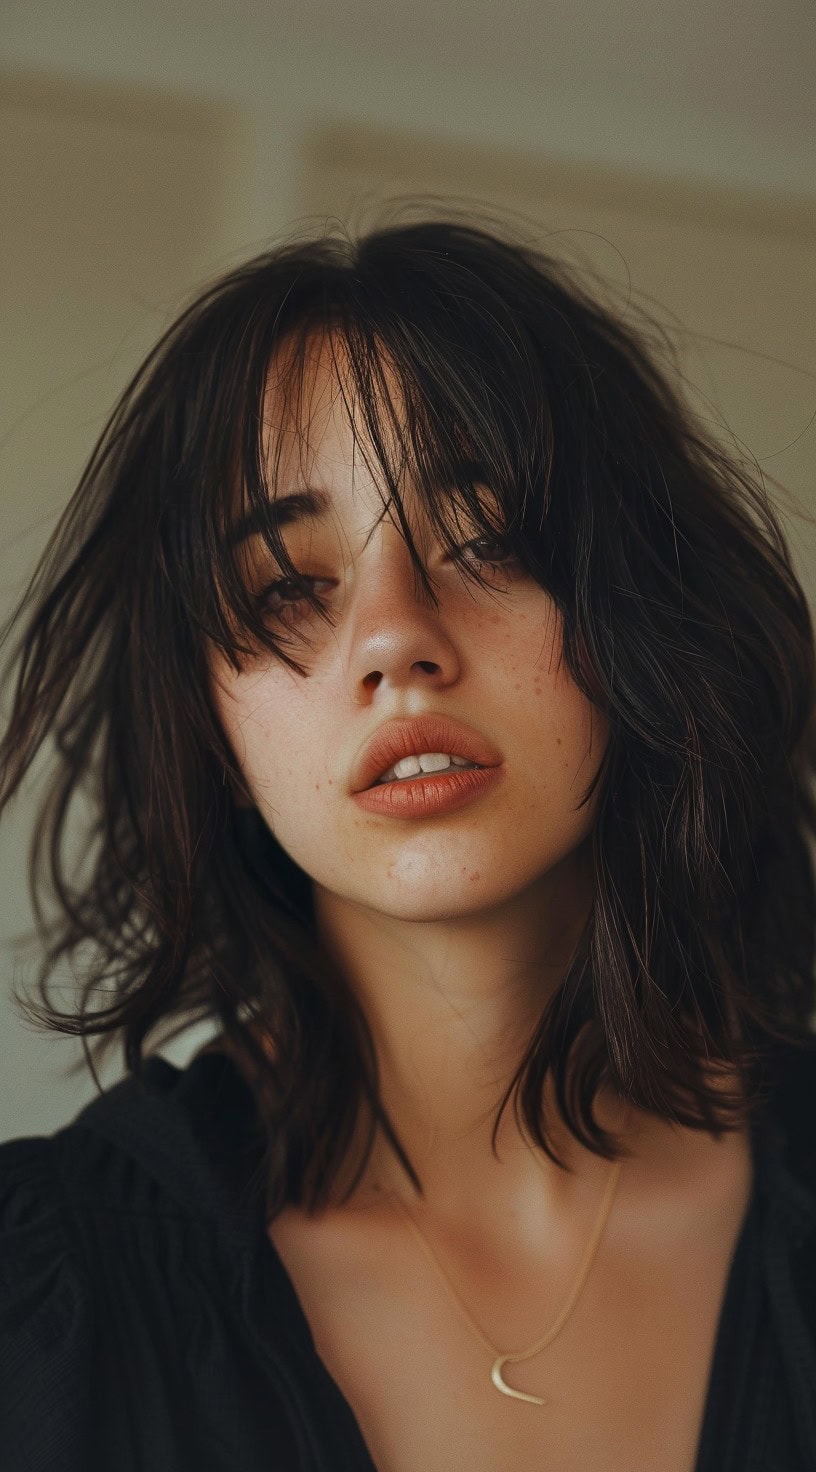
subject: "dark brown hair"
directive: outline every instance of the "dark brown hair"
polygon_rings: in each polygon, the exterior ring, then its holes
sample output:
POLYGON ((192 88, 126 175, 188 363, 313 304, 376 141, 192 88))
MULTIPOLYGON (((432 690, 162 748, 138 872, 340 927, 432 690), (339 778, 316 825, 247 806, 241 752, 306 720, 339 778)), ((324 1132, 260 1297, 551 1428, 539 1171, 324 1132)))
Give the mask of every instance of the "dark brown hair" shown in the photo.
POLYGON ((460 517, 507 548, 555 602, 563 621, 563 657, 576 684, 609 720, 609 748, 585 801, 599 788, 591 846, 595 898, 582 937, 507 1090, 532 1137, 549 1153, 541 1087, 551 1067, 564 1120, 586 1146, 611 1159, 618 1149, 591 1114, 594 1092, 604 1082, 655 1114, 719 1132, 764 1097, 779 1050, 813 1036, 814 976, 813 770, 814 640, 808 607, 765 485, 705 433, 648 341, 648 318, 638 332, 554 259, 503 231, 449 218, 288 241, 219 278, 180 314, 123 393, 2 640, 20 623, 10 721, 0 749, 0 812, 48 737, 55 743, 53 773, 31 843, 30 880, 44 955, 36 1002, 15 997, 31 1021, 82 1038, 89 1067, 121 1036, 126 1070, 138 1073, 150 1033, 213 1018, 254 1081, 267 1151, 268 1207, 325 1201, 349 1149, 361 1101, 383 1127, 418 1185, 380 1104, 374 1050, 364 1017, 315 932, 310 879, 284 851, 254 807, 212 706, 207 654, 219 646, 237 669, 263 647, 307 680, 309 638, 271 614, 247 586, 245 564, 227 532, 235 515, 253 509, 281 573, 319 619, 333 619, 264 513, 275 483, 260 435, 269 366, 290 346, 279 391, 301 382, 305 351, 317 332, 343 347, 345 385, 359 408, 380 483, 406 537, 422 597, 436 598, 399 497, 406 471, 447 551, 468 578, 482 575, 461 553, 460 517), (85 970, 76 1011, 59 1011, 48 990, 57 963, 79 957, 85 970), (66 818, 75 798, 86 829, 85 868, 65 861, 66 818), (711 1073, 735 1069, 744 1087, 730 1095, 711 1073), (46 921, 38 889, 57 898, 57 919, 46 921))

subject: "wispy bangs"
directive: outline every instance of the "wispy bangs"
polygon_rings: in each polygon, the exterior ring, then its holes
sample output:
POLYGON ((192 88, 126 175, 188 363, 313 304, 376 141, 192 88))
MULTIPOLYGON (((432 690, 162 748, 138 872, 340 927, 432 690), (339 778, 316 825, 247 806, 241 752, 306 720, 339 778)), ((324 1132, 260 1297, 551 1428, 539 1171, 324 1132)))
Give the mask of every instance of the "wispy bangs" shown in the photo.
MULTIPOLYGON (((242 322, 225 320, 220 375, 191 393, 186 407, 190 494, 199 493, 201 544, 195 555, 179 546, 167 554, 199 573, 189 590, 190 613, 235 666, 264 647, 301 674, 306 672, 295 656, 309 636, 277 624, 253 592, 245 542, 229 534, 232 527, 250 524, 277 570, 324 622, 333 617, 293 562, 271 506, 285 484, 281 470, 285 439, 294 438, 298 451, 299 485, 309 485, 312 371, 317 350, 327 348, 339 397, 359 454, 409 549, 418 587, 434 605, 437 599, 405 500, 409 490, 430 530, 463 575, 496 597, 501 595, 461 551, 463 536, 504 539, 511 554, 543 581, 547 572, 530 533, 543 531, 552 439, 543 375, 519 320, 496 291, 449 260, 410 280, 369 279, 340 265, 323 272, 319 294, 301 279, 284 304, 247 301, 242 322)), ((178 530, 195 523, 183 515, 178 530)))

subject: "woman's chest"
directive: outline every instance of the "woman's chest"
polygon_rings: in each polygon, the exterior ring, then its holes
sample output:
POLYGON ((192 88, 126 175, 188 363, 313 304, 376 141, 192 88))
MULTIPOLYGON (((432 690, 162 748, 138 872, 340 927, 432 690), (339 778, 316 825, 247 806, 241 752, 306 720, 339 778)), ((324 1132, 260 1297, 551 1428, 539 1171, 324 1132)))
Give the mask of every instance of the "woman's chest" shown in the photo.
MULTIPOLYGON (((725 1289, 750 1190, 747 1179, 729 1214, 701 1215, 699 1232, 664 1252, 601 1251, 575 1306, 554 1340, 535 1358, 505 1366, 504 1377, 511 1387, 545 1398, 544 1407, 505 1397, 491 1381, 492 1355, 466 1324, 445 1286, 408 1236, 358 1254, 294 1220, 278 1219, 269 1232, 291 1276, 323 1362, 350 1405, 378 1472, 537 1472, 548 1466, 563 1472, 629 1472, 694 1472, 725 1289)), ((572 1282, 515 1281, 508 1271, 505 1299, 519 1306, 510 1342, 496 1340, 499 1351, 521 1350, 541 1339, 560 1312, 572 1282)), ((479 1315, 479 1302, 465 1301, 487 1335, 495 1333, 489 1309, 479 1315)))

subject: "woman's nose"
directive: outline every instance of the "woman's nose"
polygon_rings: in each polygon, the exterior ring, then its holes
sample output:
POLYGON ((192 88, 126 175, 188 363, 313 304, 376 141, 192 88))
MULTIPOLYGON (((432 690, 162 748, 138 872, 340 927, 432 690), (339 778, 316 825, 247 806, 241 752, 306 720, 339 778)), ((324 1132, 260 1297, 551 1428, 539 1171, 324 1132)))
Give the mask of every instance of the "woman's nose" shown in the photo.
POLYGON ((348 661, 353 683, 369 691, 384 682, 398 687, 414 681, 439 685, 458 677, 459 658, 442 610, 424 589, 403 538, 393 528, 378 538, 376 545, 367 547, 366 567, 360 569, 355 580, 348 629, 348 661))

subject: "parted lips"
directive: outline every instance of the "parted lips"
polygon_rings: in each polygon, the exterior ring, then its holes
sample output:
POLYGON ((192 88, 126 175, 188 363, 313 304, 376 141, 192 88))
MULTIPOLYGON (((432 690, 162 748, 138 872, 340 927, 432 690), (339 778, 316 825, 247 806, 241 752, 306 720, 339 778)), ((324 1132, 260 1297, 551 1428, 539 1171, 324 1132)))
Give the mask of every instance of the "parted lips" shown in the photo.
POLYGON ((424 753, 445 753, 458 756, 486 767, 501 765, 502 756, 487 739, 470 727, 450 717, 437 714, 427 714, 419 717, 392 719, 378 728, 363 749, 353 768, 350 791, 355 793, 369 788, 396 762, 408 756, 418 756, 424 753))

